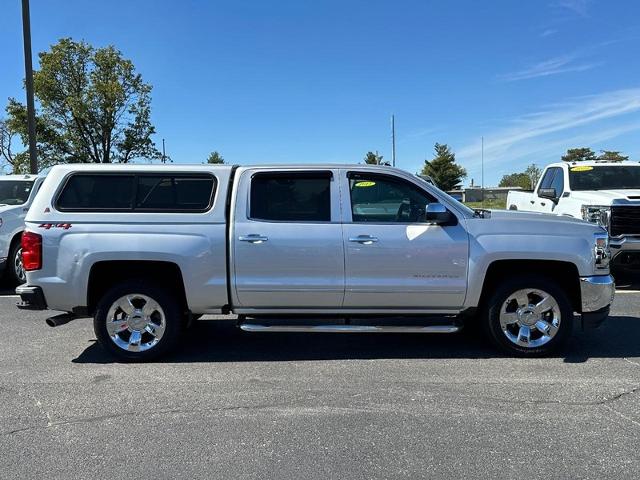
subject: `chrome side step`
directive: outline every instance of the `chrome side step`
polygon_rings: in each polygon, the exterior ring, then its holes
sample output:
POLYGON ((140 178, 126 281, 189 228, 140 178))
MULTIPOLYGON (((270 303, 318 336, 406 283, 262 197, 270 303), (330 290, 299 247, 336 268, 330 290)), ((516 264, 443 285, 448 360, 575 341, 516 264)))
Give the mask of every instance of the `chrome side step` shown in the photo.
POLYGON ((328 325, 266 325, 247 323, 241 323, 238 328, 248 332, 304 332, 327 333, 455 333, 461 330, 462 326, 452 325, 410 326, 385 326, 363 325, 346 325, 342 324, 328 325))

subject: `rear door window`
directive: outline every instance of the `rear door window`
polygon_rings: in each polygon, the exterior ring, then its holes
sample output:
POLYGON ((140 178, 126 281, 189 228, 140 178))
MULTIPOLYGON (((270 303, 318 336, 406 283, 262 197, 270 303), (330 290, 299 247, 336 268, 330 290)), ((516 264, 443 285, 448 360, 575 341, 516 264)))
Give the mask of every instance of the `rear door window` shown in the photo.
POLYGON ((331 218, 330 188, 331 180, 331 172, 277 172, 273 173, 256 173, 251 180, 250 205, 250 218, 258 220, 289 222, 329 222, 331 218))

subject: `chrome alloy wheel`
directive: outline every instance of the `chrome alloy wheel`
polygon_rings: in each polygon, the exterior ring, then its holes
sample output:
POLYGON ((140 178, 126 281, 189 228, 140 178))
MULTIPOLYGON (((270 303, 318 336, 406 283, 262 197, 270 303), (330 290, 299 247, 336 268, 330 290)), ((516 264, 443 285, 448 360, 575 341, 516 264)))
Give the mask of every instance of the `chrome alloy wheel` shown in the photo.
POLYGON ((546 344, 557 334, 561 321, 560 307, 554 297, 542 290, 534 289, 522 289, 510 294, 501 306, 499 319, 501 328, 504 334, 513 344, 527 348, 535 348, 546 344))
POLYGON ((111 340, 121 349, 133 352, 141 352, 151 349, 160 341, 164 334, 166 325, 166 319, 164 311, 156 301, 146 295, 138 294, 128 294, 117 299, 110 307, 106 318, 106 329, 111 340))
POLYGON ((19 281, 24 283, 26 280, 26 275, 23 263, 22 254, 22 248, 19 248, 16 252, 13 260, 15 276, 19 281))

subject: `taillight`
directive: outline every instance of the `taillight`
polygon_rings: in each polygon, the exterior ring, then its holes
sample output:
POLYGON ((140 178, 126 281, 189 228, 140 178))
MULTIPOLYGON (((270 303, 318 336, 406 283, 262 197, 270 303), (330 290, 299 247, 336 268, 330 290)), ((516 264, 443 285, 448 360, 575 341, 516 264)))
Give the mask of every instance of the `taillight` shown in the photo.
POLYGON ((23 266, 26 271, 38 270, 42 268, 42 236, 33 232, 25 231, 22 236, 21 242, 23 266))

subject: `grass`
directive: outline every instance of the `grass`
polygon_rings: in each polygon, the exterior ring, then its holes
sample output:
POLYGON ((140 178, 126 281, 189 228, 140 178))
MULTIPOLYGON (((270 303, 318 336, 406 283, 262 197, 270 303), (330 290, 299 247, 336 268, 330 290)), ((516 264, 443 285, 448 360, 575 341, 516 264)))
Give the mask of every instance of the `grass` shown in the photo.
POLYGON ((506 209, 506 198, 504 199, 487 199, 483 202, 465 202, 465 206, 466 205, 471 208, 499 209, 506 209))

